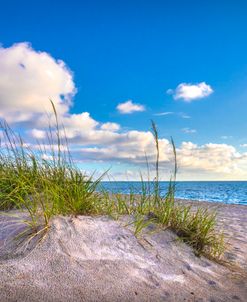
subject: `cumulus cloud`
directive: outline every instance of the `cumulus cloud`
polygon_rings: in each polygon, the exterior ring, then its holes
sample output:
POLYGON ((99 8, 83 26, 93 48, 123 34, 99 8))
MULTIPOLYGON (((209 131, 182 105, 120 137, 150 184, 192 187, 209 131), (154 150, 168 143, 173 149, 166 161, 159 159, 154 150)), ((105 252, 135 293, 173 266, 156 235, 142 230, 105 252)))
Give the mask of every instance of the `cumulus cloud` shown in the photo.
POLYGON ((72 98, 76 91, 73 79, 73 75, 64 62, 60 60, 56 60, 47 53, 36 51, 27 43, 19 43, 7 48, 0 47, 0 117, 4 118, 11 123, 17 122, 38 121, 41 115, 42 117, 45 111, 48 113, 52 111, 51 105, 49 99, 52 99, 59 114, 63 115, 67 112, 72 103, 72 98))
POLYGON ((170 89, 166 91, 168 94, 172 94, 174 99, 176 100, 181 99, 187 102, 189 102, 206 97, 213 93, 213 91, 212 87, 204 82, 202 82, 197 84, 183 83, 179 84, 175 90, 170 89))
MULTIPOLYGON (((133 130, 124 133, 104 131, 96 127, 89 131, 73 132, 69 138, 72 154, 78 163, 87 161, 100 163, 105 162, 125 163, 129 165, 133 165, 133 171, 140 170, 145 172, 146 166, 146 155, 150 164, 151 176, 153 171, 156 156, 154 139, 151 132, 147 131, 137 131, 133 130)), ((226 144, 214 144, 210 143, 202 145, 198 145, 191 142, 182 142, 180 146, 177 146, 177 158, 179 169, 179 178, 192 179, 194 174, 194 179, 243 179, 247 177, 247 152, 240 153, 233 146, 226 144)), ((159 139, 160 153, 160 166, 166 177, 169 177, 172 170, 173 160, 174 160, 173 151, 169 141, 163 138, 159 139)), ((36 136, 43 137, 42 133, 35 131, 36 136)), ((45 149, 49 150, 49 145, 45 145, 45 149)))
POLYGON ((102 123, 101 128, 102 130, 117 131, 120 129, 120 125, 116 123, 108 122, 103 124, 102 123))
POLYGON ((209 143, 201 146, 194 144, 190 142, 183 142, 181 146, 178 151, 178 154, 180 165, 184 169, 205 171, 217 173, 220 173, 221 177, 228 176, 240 176, 247 175, 245 171, 247 164, 247 153, 240 154, 233 146, 225 144, 215 144, 209 143))
POLYGON ((187 134, 192 134, 197 132, 196 129, 184 128, 180 129, 183 130, 181 131, 187 134))
POLYGON ((134 104, 132 100, 128 100, 127 102, 121 103, 117 105, 117 110, 122 114, 130 114, 134 112, 140 112, 145 111, 145 106, 140 104, 134 104))
MULTIPOLYGON (((245 179, 247 175, 246 171, 247 167, 247 153, 239 153, 233 146, 225 144, 214 144, 210 143, 203 145, 198 145, 191 142, 183 142, 177 149, 177 158, 179 170, 179 178, 184 179, 199 179, 245 179)), ((155 174, 154 170, 155 154, 154 149, 155 147, 152 141, 147 141, 140 147, 140 140, 135 143, 133 140, 131 148, 127 143, 124 145, 112 144, 111 146, 97 147, 87 147, 79 149, 77 155, 78 156, 85 159, 94 160, 113 161, 131 163, 140 165, 139 169, 145 172, 146 159, 144 150, 145 150, 150 164, 151 174, 155 174)), ((165 177, 169 177, 172 170, 173 162, 174 158, 171 146, 167 140, 160 140, 160 155, 161 153, 160 164, 161 170, 166 173, 165 177)))

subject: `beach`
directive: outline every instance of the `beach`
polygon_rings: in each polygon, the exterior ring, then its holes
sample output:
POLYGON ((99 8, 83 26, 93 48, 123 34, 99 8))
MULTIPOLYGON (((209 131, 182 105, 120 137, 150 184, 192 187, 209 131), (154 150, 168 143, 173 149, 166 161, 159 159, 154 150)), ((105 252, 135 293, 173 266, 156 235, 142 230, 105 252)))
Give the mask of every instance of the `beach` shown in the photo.
POLYGON ((217 226, 219 230, 223 229, 224 231, 227 247, 225 254, 225 259, 237 265, 243 269, 247 272, 247 207, 244 205, 239 205, 219 203, 198 201, 178 200, 179 203, 184 203, 188 205, 192 205, 192 207, 196 208, 200 206, 206 207, 212 210, 217 212, 217 220, 218 224, 217 226))
POLYGON ((246 55, 247 1, 27 1, 1 1, 0 74, 0 302, 247 302, 247 114, 246 55))
POLYGON ((0 222, 2 231, 0 237, 0 301, 114 301, 246 301, 247 295, 247 206, 178 200, 179 203, 191 204, 193 208, 200 206, 216 210, 218 214, 218 223, 217 228, 224 229, 227 245, 223 260, 219 263, 204 257, 197 257, 190 246, 181 241, 173 232, 150 225, 138 236, 134 236, 132 226, 128 225, 129 217, 125 216, 115 220, 106 216, 89 216, 67 217, 59 216, 54 218, 50 229, 39 243, 33 241, 17 247, 17 241, 12 240, 19 232, 23 231, 23 223, 15 224, 21 214, 16 211, 10 211, 15 217, 0 215, 0 222))

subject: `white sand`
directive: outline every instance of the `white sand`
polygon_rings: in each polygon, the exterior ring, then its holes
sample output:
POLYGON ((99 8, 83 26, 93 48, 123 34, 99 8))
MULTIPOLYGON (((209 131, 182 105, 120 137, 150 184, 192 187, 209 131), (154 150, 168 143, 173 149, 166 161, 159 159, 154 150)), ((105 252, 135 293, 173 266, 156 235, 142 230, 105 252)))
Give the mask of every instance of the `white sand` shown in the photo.
MULTIPOLYGON (((34 247, 30 244, 29 249, 24 251, 23 246, 16 252, 17 241, 10 241, 14 234, 19 232, 23 226, 19 225, 19 231, 9 217, 0 217, 0 301, 101 301, 223 301, 247 301, 247 207, 241 206, 222 205, 218 208, 219 216, 219 225, 224 222, 226 232, 230 235, 229 248, 225 256, 235 264, 233 270, 204 258, 196 258, 190 247, 179 241, 172 232, 161 230, 152 234, 148 233, 137 239, 129 229, 124 226, 124 221, 115 221, 105 217, 85 217, 81 216, 77 218, 59 217, 53 220, 52 227, 43 241, 34 247)), ((210 205, 215 208, 215 203, 210 205)))

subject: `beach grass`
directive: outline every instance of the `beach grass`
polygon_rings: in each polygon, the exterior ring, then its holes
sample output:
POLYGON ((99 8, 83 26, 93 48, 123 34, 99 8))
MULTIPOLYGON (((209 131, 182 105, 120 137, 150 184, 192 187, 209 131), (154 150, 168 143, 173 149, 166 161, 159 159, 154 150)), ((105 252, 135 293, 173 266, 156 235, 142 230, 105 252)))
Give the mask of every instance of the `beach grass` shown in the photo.
POLYGON ((204 209, 192 210, 190 206, 186 206, 175 202, 175 197, 177 166, 177 158, 175 144, 171 138, 171 143, 174 156, 174 170, 166 194, 162 197, 160 193, 159 168, 159 161, 160 153, 158 131, 154 122, 152 120, 152 130, 156 148, 155 179, 150 180, 150 163, 146 159, 148 177, 148 181, 144 181, 141 174, 140 178, 142 183, 142 194, 134 194, 134 190, 130 190, 130 194, 126 195, 107 192, 101 185, 101 181, 105 174, 95 179, 94 175, 85 175, 73 162, 69 149, 64 131, 60 126, 56 110, 52 102, 55 119, 55 126, 49 126, 47 133, 47 140, 49 144, 49 150, 45 149, 41 143, 38 149, 34 150, 23 142, 22 138, 14 133, 7 123, 2 122, 0 126, 5 141, 1 143, 0 160, 0 210, 5 212, 14 208, 28 212, 30 220, 25 221, 34 234, 49 230, 51 219, 57 215, 109 215, 117 220, 120 215, 133 215, 134 234, 138 236, 149 223, 156 223, 165 228, 171 229, 183 240, 192 246, 196 254, 202 254, 215 258, 220 258, 224 251, 224 240, 223 233, 216 231, 216 214, 204 209))

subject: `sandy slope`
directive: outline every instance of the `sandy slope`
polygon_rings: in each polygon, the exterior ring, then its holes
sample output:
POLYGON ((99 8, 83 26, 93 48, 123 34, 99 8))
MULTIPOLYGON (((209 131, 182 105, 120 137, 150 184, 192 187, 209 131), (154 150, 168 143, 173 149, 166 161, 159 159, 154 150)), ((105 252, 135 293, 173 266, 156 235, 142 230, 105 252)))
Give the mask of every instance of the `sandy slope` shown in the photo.
POLYGON ((31 250, 23 252, 22 248, 14 253, 17 242, 9 240, 23 228, 21 224, 17 226, 10 217, 0 217, 0 224, 1 228, 0 239, 0 301, 124 301, 247 301, 247 244, 246 240, 247 228, 247 207, 235 206, 220 206, 219 211, 219 226, 224 220, 226 232, 230 235, 229 248, 226 257, 233 262, 236 267, 233 271, 221 265, 212 262, 204 258, 200 259, 196 257, 188 246, 177 240, 176 236, 170 231, 157 231, 153 233, 148 233, 137 239, 129 229, 124 226, 124 221, 115 221, 105 217, 80 217, 76 218, 60 217, 54 219, 51 229, 43 241, 31 250))
POLYGON ((194 202, 182 200, 178 202, 189 204, 196 208, 200 206, 206 207, 212 210, 217 212, 218 229, 223 229, 226 237, 227 246, 227 250, 225 254, 225 260, 229 261, 243 269, 247 273, 247 205, 239 205, 227 204, 204 202, 194 202))

